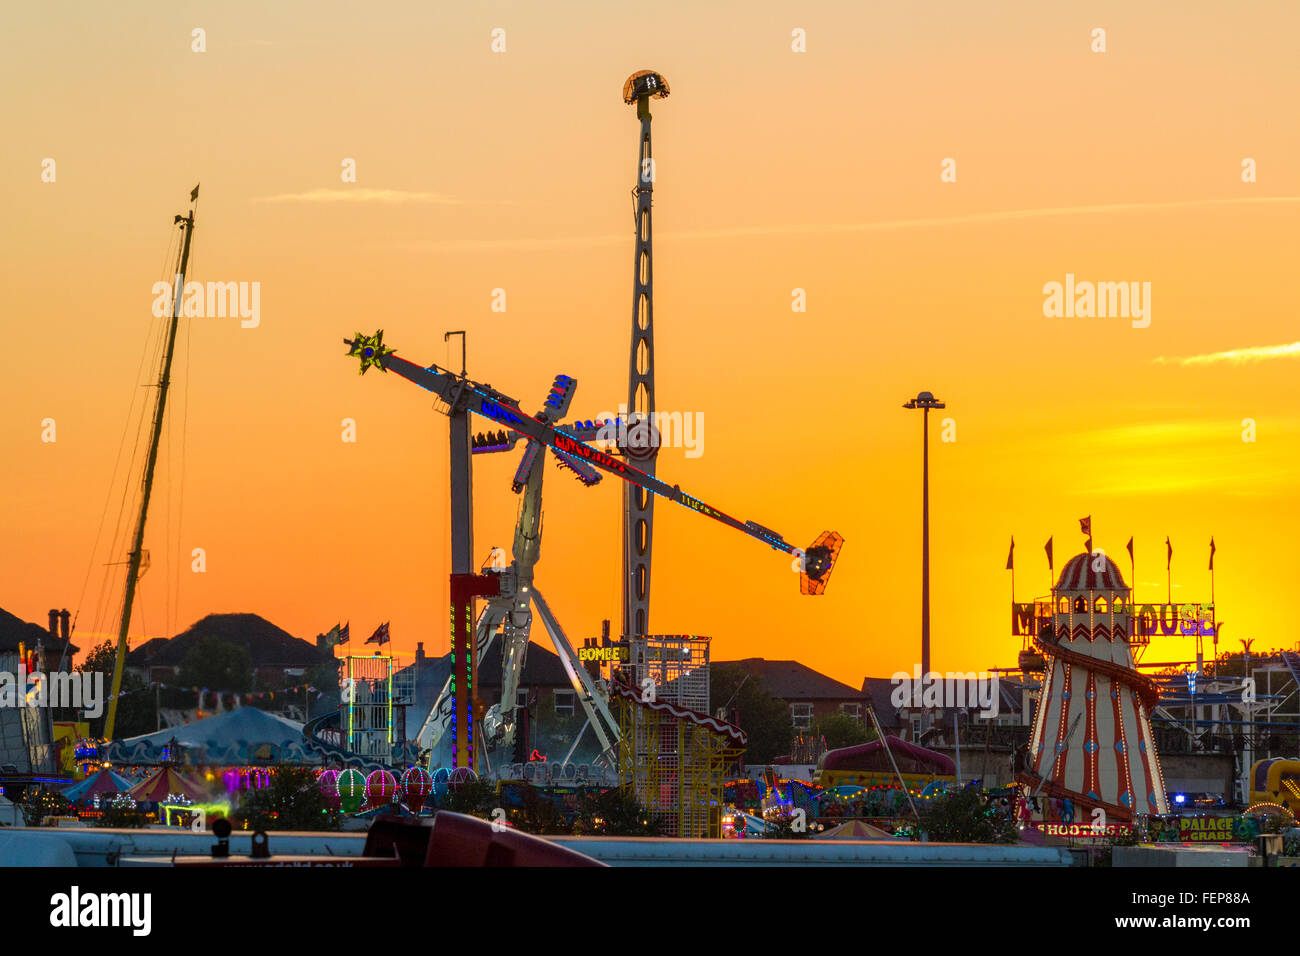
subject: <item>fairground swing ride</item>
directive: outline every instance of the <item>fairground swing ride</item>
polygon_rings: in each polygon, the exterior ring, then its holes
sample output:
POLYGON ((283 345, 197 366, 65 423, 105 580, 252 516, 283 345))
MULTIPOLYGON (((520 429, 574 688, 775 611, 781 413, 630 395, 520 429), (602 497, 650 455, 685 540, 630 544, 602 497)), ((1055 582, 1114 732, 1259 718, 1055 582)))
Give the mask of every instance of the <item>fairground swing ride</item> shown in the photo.
POLYGON ((540 557, 543 473, 548 448, 558 463, 589 488, 609 472, 625 480, 622 520, 623 557, 622 638, 647 634, 654 498, 661 496, 722 522, 799 559, 802 593, 822 594, 844 539, 826 531, 806 551, 789 544, 781 535, 752 521, 740 521, 656 477, 659 437, 655 428, 651 207, 655 173, 651 145, 650 100, 669 95, 664 77, 646 69, 630 76, 623 88, 623 101, 636 107, 640 126, 634 194, 636 234, 627 420, 559 422, 568 412, 577 384, 570 376, 558 375, 541 411, 532 417, 522 412, 517 401, 467 377, 464 366, 459 375, 433 365, 424 368, 396 356, 383 342, 383 331, 345 341, 363 373, 372 366, 395 372, 440 396, 451 421, 452 594, 452 671, 416 738, 420 750, 434 756, 447 733, 453 736, 452 767, 478 769, 480 755, 490 771, 488 751, 511 753, 518 728, 516 698, 530 637, 534 604, 587 720, 564 760, 565 765, 588 726, 593 730, 604 762, 613 767, 621 732, 605 683, 588 672, 535 583, 534 568, 540 557), (521 439, 526 443, 511 486, 521 496, 510 563, 472 572, 471 455, 510 452, 521 439), (487 709, 478 698, 477 668, 499 632, 503 638, 501 702, 487 709), (481 415, 503 428, 469 439, 468 413, 481 415), (487 598, 477 622, 471 622, 474 596, 487 598))

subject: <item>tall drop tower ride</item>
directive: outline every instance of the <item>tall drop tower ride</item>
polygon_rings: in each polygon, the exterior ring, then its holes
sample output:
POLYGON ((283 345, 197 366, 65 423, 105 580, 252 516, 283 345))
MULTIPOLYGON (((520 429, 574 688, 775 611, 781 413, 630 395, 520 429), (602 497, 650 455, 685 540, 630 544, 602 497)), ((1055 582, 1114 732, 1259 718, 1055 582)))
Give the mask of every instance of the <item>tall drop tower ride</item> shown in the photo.
MULTIPOLYGON (((661 75, 648 69, 630 75, 622 90, 625 103, 636 106, 640 126, 635 196, 635 242, 632 328, 629 367, 626 437, 621 439, 620 451, 648 476, 654 477, 659 440, 655 422, 652 233, 652 202, 655 168, 652 152, 650 100, 669 96, 669 86, 661 75)), ((624 490, 622 635, 627 636, 647 634, 648 626, 654 496, 645 489, 628 483, 624 490)))

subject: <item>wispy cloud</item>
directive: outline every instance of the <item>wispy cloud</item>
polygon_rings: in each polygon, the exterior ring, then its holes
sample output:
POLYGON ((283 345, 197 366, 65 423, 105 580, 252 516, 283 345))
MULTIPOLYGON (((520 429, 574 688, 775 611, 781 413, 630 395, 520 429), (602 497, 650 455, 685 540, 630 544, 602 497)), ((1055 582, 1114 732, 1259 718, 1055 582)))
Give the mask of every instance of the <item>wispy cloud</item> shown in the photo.
MULTIPOLYGON (((682 231, 658 231, 655 236, 662 240, 704 240, 787 235, 814 235, 852 234, 933 228, 1068 216, 1115 214, 1227 205, 1255 205, 1300 204, 1300 196, 1206 199, 1139 203, 1120 203, 991 211, 950 216, 869 221, 853 223, 756 225, 682 231)), ((500 237, 484 239, 460 238, 444 240, 428 240, 406 246, 427 251, 481 251, 507 249, 543 249, 557 247, 595 245, 626 242, 626 233, 562 237, 500 237)))
POLYGON ((350 203, 417 204, 432 204, 449 205, 460 204, 460 200, 443 194, 428 192, 419 192, 390 189, 358 188, 320 188, 306 192, 281 194, 255 198, 256 202, 350 203))
POLYGON ((1185 421, 1141 423, 1068 435, 1068 443, 1076 447, 1105 448, 1151 448, 1158 445, 1183 445, 1200 441, 1221 441, 1226 434, 1238 438, 1235 422, 1211 421, 1185 421))
POLYGON ((1236 365, 1281 358, 1300 358, 1300 341, 1288 344, 1265 346, 1257 346, 1184 357, 1158 357, 1154 360, 1156 364, 1176 363, 1183 366, 1192 366, 1216 364, 1225 362, 1236 365))

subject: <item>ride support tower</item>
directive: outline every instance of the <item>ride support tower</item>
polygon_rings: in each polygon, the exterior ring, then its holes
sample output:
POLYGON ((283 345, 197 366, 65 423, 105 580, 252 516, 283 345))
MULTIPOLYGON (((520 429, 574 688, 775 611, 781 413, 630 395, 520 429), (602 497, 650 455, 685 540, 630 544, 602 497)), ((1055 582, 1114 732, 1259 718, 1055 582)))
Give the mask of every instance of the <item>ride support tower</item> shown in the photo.
MULTIPOLYGON (((634 262, 632 329, 629 362, 628 421, 620 452, 645 474, 655 476, 658 445, 655 414, 652 225, 652 206, 655 166, 652 152, 650 100, 669 96, 669 85, 659 73, 643 69, 630 76, 622 89, 625 103, 636 106, 640 127, 637 160, 637 178, 634 190, 636 236, 634 262)), ((647 489, 630 485, 624 487, 622 632, 624 636, 640 635, 648 632, 654 497, 647 489)))

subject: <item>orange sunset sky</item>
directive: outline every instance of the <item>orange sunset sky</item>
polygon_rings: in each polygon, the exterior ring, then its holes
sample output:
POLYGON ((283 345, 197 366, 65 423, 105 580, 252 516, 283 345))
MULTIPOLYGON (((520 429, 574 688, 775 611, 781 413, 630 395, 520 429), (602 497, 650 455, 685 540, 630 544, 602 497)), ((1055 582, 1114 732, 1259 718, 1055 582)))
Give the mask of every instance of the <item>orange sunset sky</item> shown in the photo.
MULTIPOLYGON (((957 440, 943 444, 932 421, 933 666, 941 670, 1013 665, 1021 642, 1010 635, 1008 537, 1015 534, 1018 598, 1044 594, 1049 582, 1042 544, 1054 534, 1058 568, 1084 545, 1076 519, 1092 514, 1097 541, 1130 573, 1124 543, 1136 536, 1138 600, 1165 599, 1164 536, 1172 538, 1175 601, 1209 600, 1208 543, 1215 536, 1218 610, 1228 648, 1293 646, 1300 459, 1300 353, 1296 279, 1300 250, 1300 6, 1279 2, 740 3, 239 3, 27 4, 8 9, 0 46, 5 142, 0 154, 0 290, 5 346, 0 352, 0 607, 41 624, 49 607, 71 607, 83 649, 116 627, 125 543, 142 455, 131 453, 161 331, 150 287, 172 271, 173 219, 200 181, 191 279, 260 282, 260 325, 213 317, 183 321, 132 641, 175 634, 208 612, 255 611, 303 639, 350 619, 354 643, 390 619, 395 651, 445 653, 449 556, 446 425, 425 393, 394 375, 358 374, 340 339, 377 328, 409 360, 460 366, 442 333, 467 329, 470 373, 537 410, 556 372, 578 379, 575 414, 612 412, 627 393, 637 119, 619 95, 626 76, 645 67, 664 74, 673 95, 654 104, 656 353, 658 408, 704 415, 703 456, 665 449, 658 474, 707 502, 804 545, 829 528, 848 540, 826 596, 801 598, 789 558, 670 502, 657 504, 651 630, 712 635, 714 658, 794 658, 855 686, 919 661, 920 417, 899 406, 922 388, 947 401, 957 440), (1070 273, 1082 280, 1151 283, 1151 320, 1044 317, 1044 285, 1070 273), (126 519, 111 549, 131 462, 126 519), (206 550, 207 572, 190 571, 192 548, 206 550), (356 419, 358 442, 342 442, 342 419, 356 419), (957 182, 941 182, 943 159, 956 159, 957 182), (791 312, 794 288, 806 290, 807 312, 791 312), (356 160, 357 182, 340 181, 344 159, 356 160), (1242 182, 1243 158, 1255 159, 1257 182, 1242 182), (495 288, 507 290, 507 311, 490 310, 495 288), (505 29, 506 52, 492 52, 492 29, 505 29), (191 51, 193 29, 206 31, 206 52, 191 51)), ((620 488, 612 477, 590 490, 549 464, 539 584, 575 644, 619 615, 620 488)), ((475 553, 511 544, 515 454, 475 461, 475 553)), ((1157 638, 1147 660, 1189 660, 1190 641, 1157 638)))

